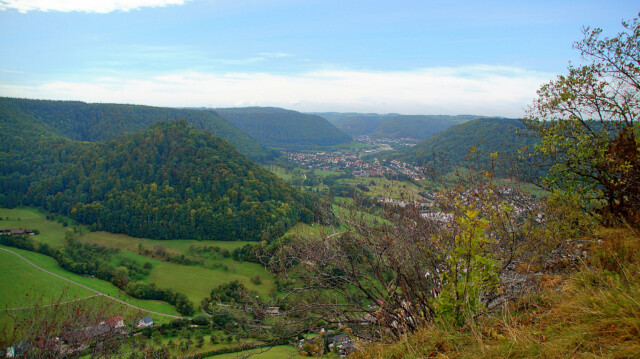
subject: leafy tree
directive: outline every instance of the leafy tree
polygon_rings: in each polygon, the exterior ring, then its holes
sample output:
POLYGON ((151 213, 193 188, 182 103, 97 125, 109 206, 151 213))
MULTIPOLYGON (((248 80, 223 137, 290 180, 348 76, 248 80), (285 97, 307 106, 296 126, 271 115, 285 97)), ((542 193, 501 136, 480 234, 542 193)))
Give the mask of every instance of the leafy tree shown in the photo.
POLYGON ((128 274, 128 270, 125 266, 120 266, 115 269, 114 273, 113 280, 116 285, 121 288, 125 287, 129 280, 128 274))
MULTIPOLYGON (((486 249, 496 241, 488 235, 489 219, 480 217, 481 211, 473 204, 466 205, 459 202, 455 205, 462 215, 456 217, 456 225, 460 228, 454 237, 454 248, 448 251, 445 262, 445 270, 442 276, 441 292, 436 301, 436 311, 441 321, 451 321, 458 325, 462 325, 468 320, 467 316, 471 316, 481 311, 485 307, 481 300, 481 292, 492 292, 499 284, 498 268, 502 267, 501 263, 493 259, 494 255, 487 255, 486 249)), ((507 209, 502 209, 501 213, 507 213, 507 209)))
POLYGON ((640 224, 638 212, 640 208, 640 168, 638 144, 638 115, 640 107, 640 22, 636 18, 630 22, 623 22, 624 30, 613 37, 604 37, 602 29, 585 27, 583 40, 574 44, 574 48, 580 51, 586 64, 578 66, 569 66, 568 73, 542 86, 538 92, 538 99, 530 106, 525 120, 529 128, 538 132, 542 138, 542 142, 538 147, 539 152, 556 160, 546 181, 550 187, 579 195, 581 207, 593 212, 598 210, 610 219, 622 218, 636 225, 640 224))

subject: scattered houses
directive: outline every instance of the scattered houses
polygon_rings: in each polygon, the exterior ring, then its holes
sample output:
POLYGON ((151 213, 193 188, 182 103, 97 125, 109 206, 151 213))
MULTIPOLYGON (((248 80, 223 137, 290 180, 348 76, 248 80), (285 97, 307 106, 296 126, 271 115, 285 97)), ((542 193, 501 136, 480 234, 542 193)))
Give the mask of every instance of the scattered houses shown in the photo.
POLYGON ((32 231, 21 229, 0 229, 0 234, 17 235, 32 235, 36 234, 32 231))
POLYGON ((265 312, 267 315, 274 316, 274 317, 280 315, 279 307, 275 306, 271 306, 266 308, 265 312))
POLYGON ((328 341, 328 346, 329 350, 338 354, 342 357, 344 357, 350 354, 357 349, 353 339, 345 334, 340 334, 329 338, 328 341))
POLYGON ((154 323, 153 324, 153 320, 150 316, 146 316, 140 320, 137 325, 138 328, 141 328, 152 327, 154 323))

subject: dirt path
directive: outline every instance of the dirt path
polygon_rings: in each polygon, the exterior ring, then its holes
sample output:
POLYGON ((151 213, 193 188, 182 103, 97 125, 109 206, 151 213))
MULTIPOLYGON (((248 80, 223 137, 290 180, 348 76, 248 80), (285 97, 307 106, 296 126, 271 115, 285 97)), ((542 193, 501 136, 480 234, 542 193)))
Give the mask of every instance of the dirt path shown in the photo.
POLYGON ((0 250, 13 254, 32 266, 46 273, 59 278, 80 287, 88 290, 97 294, 93 296, 103 296, 117 302, 135 309, 149 313, 157 315, 162 316, 179 319, 189 319, 184 317, 166 314, 148 310, 131 304, 119 299, 112 297, 108 294, 103 293, 96 290, 54 273, 40 267, 25 258, 17 253, 7 249, 0 248, 0 250))
POLYGON ((99 294, 95 294, 90 296, 76 299, 63 302, 56 303, 43 305, 34 306, 26 307, 20 307, 10 308, 0 309, 0 311, 13 311, 31 309, 48 307, 71 303, 79 301, 85 300, 99 296, 102 296, 99 294))

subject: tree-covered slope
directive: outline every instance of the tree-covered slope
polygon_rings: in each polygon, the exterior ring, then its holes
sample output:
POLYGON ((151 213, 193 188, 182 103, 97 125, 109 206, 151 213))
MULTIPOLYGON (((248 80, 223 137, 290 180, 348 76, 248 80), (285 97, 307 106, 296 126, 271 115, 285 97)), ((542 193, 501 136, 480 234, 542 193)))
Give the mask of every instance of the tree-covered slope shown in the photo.
POLYGON ((467 115, 450 116, 446 115, 411 115, 389 114, 369 114, 347 113, 319 113, 317 114, 324 117, 338 128, 352 136, 367 135, 377 138, 406 138, 425 139, 449 127, 478 117, 479 116, 467 115))
POLYGON ((246 108, 224 108, 215 110, 223 117, 265 145, 271 147, 281 149, 304 149, 335 145, 350 142, 351 138, 346 134, 335 127, 322 117, 279 108, 259 107, 250 107, 246 108))
POLYGON ((117 104, 91 104, 75 101, 60 101, 38 100, 7 98, 0 98, 0 103, 6 106, 11 105, 15 109, 49 126, 55 133, 71 139, 94 142, 113 139, 128 133, 139 131, 156 122, 183 119, 196 128, 210 132, 229 141, 233 145, 243 154, 257 161, 263 161, 273 156, 271 152, 264 149, 259 143, 214 112, 133 105, 117 104))
POLYGON ((368 135, 374 132, 380 125, 386 121, 386 118, 382 115, 371 113, 367 114, 359 113, 344 113, 331 112, 327 113, 315 113, 315 114, 324 118, 344 132, 352 136, 368 135))
POLYGON ((266 236, 279 235, 302 218, 307 219, 312 215, 304 206, 306 196, 281 181, 276 177, 237 152, 227 141, 188 125, 186 120, 156 123, 145 130, 108 141, 95 143, 72 140, 31 125, 34 120, 11 108, 0 105, 0 206, 34 205, 50 211, 67 215, 80 222, 92 225, 93 229, 159 239, 180 239, 259 240, 266 236))
POLYGON ((400 159, 418 164, 424 164, 454 166, 467 164, 470 149, 475 146, 475 154, 482 164, 486 164, 489 159, 489 154, 494 153, 499 162, 512 162, 518 149, 525 145, 530 147, 538 142, 520 120, 501 118, 480 118, 456 125, 434 135, 411 148, 405 150, 398 155, 400 159))

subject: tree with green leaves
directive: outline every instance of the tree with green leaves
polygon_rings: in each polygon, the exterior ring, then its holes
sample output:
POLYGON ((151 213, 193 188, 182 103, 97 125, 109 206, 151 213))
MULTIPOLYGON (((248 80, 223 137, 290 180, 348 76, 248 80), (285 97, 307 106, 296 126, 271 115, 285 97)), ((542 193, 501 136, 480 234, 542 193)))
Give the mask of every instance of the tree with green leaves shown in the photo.
POLYGON ((614 37, 604 37, 602 29, 585 27, 583 39, 573 45, 580 51, 585 64, 569 66, 568 73, 542 86, 538 91, 538 97, 528 110, 525 120, 529 128, 534 129, 542 138, 541 144, 537 147, 540 153, 553 159, 554 163, 546 180, 551 189, 559 189, 567 193, 576 194, 582 207, 592 212, 604 214, 608 220, 622 219, 636 225, 640 224, 640 158, 638 144, 639 127, 638 118, 640 107, 640 21, 636 18, 631 21, 622 23, 624 29, 614 37))

